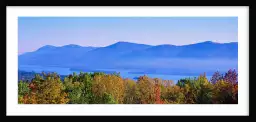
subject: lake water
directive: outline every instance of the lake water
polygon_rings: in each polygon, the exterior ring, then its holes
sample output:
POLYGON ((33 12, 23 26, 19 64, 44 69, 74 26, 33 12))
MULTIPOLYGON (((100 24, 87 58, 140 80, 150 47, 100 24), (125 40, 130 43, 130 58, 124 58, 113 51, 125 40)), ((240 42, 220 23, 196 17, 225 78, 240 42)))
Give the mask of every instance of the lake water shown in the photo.
MULTIPOLYGON (((148 77, 155 78, 160 78, 166 80, 173 80, 175 84, 179 79, 184 78, 189 78, 199 77, 197 76, 191 76, 179 75, 175 75, 157 74, 152 74, 134 73, 129 73, 129 71, 128 70, 112 69, 96 69, 102 71, 113 71, 120 72, 121 77, 126 78, 134 79, 135 78, 140 76, 147 75, 148 77)), ((81 71, 76 71, 70 70, 70 68, 57 67, 53 67, 47 66, 48 67, 43 66, 31 65, 21 65, 17 68, 19 68, 19 70, 30 72, 33 71, 37 73, 41 73, 42 71, 49 72, 55 72, 61 75, 66 75, 73 74, 73 72, 76 72, 78 75, 80 72, 81 71)), ((208 79, 212 78, 210 77, 212 76, 207 76, 208 79)))

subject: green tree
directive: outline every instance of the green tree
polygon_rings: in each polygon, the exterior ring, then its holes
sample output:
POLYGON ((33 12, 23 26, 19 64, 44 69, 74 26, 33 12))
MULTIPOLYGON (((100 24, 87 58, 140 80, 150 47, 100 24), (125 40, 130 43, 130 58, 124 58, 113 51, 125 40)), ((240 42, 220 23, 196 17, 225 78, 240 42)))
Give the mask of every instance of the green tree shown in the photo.
POLYGON ((18 84, 18 103, 24 103, 24 99, 23 99, 25 95, 28 95, 30 91, 29 87, 29 83, 27 82, 25 82, 21 80, 18 84))
POLYGON ((134 81, 130 79, 124 79, 125 86, 124 101, 125 104, 135 104, 139 101, 138 100, 136 92, 137 90, 136 86, 137 88, 135 81, 134 81))
POLYGON ((197 80, 196 80, 192 86, 193 90, 193 95, 194 93, 196 103, 199 104, 208 104, 212 102, 211 99, 212 101, 212 88, 213 88, 211 84, 206 77, 206 75, 200 75, 197 80))
POLYGON ((25 82, 21 80, 18 84, 18 94, 22 96, 24 96, 24 95, 29 93, 30 89, 29 88, 29 83, 27 82, 25 82))
POLYGON ((183 104, 184 102, 185 97, 183 93, 183 91, 184 89, 180 87, 175 85, 176 86, 169 87, 168 86, 167 91, 163 96, 164 98, 167 103, 178 104, 183 104))

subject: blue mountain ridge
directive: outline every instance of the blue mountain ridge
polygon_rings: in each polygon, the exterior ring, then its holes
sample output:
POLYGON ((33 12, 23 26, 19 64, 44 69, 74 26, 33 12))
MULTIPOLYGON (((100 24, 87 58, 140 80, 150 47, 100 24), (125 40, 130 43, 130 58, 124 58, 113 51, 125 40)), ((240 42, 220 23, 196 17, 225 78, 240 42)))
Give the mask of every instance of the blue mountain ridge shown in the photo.
POLYGON ((33 52, 23 54, 18 57, 19 65, 33 65, 52 66, 56 66, 74 68, 92 68, 90 69, 99 68, 124 68, 143 69, 170 68, 175 68, 179 67, 183 68, 193 68, 199 66, 208 67, 213 70, 216 66, 225 67, 223 66, 230 67, 235 66, 237 65, 238 51, 238 42, 224 43, 217 43, 210 41, 203 42, 192 44, 179 46, 166 44, 153 46, 151 45, 131 43, 129 42, 118 42, 114 44, 108 46, 102 47, 85 47, 77 45, 72 44, 59 47, 48 45, 44 46, 33 52), (228 65, 232 64, 231 66, 228 65))
POLYGON ((122 56, 125 58, 125 57, 130 58, 147 58, 145 57, 152 58, 160 58, 158 57, 165 58, 195 58, 208 59, 213 58, 213 59, 217 58, 236 59, 238 56, 238 44, 237 42, 225 43, 217 43, 209 41, 205 41, 207 42, 203 42, 194 44, 180 46, 170 45, 158 45, 144 50, 138 51, 133 51, 122 56))

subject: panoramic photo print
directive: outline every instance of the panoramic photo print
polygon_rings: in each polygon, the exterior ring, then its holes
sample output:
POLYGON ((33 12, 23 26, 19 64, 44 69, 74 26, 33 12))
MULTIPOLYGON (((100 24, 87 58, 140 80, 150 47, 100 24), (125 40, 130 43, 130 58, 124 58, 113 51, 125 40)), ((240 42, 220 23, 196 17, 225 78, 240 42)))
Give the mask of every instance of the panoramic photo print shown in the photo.
POLYGON ((18 79, 17 83, 18 87, 18 103, 21 104, 238 104, 238 17, 18 17, 18 79))

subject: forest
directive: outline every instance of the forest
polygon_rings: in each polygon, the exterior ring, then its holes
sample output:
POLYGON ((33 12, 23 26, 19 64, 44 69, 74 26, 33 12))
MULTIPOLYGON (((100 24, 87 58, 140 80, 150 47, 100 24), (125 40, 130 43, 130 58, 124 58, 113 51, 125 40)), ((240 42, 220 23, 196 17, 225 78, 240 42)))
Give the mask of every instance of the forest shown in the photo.
POLYGON ((238 104, 238 75, 235 70, 230 69, 226 73, 222 74, 218 71, 213 74, 211 79, 208 80, 205 73, 195 78, 186 78, 178 80, 178 81, 175 85, 172 80, 164 80, 157 78, 151 78, 145 75, 140 77, 136 80, 122 78, 118 73, 107 74, 102 72, 88 73, 82 73, 78 74, 74 73, 62 78, 56 73, 42 73, 42 75, 35 73, 33 78, 19 80, 18 85, 18 103, 21 104, 238 104))

